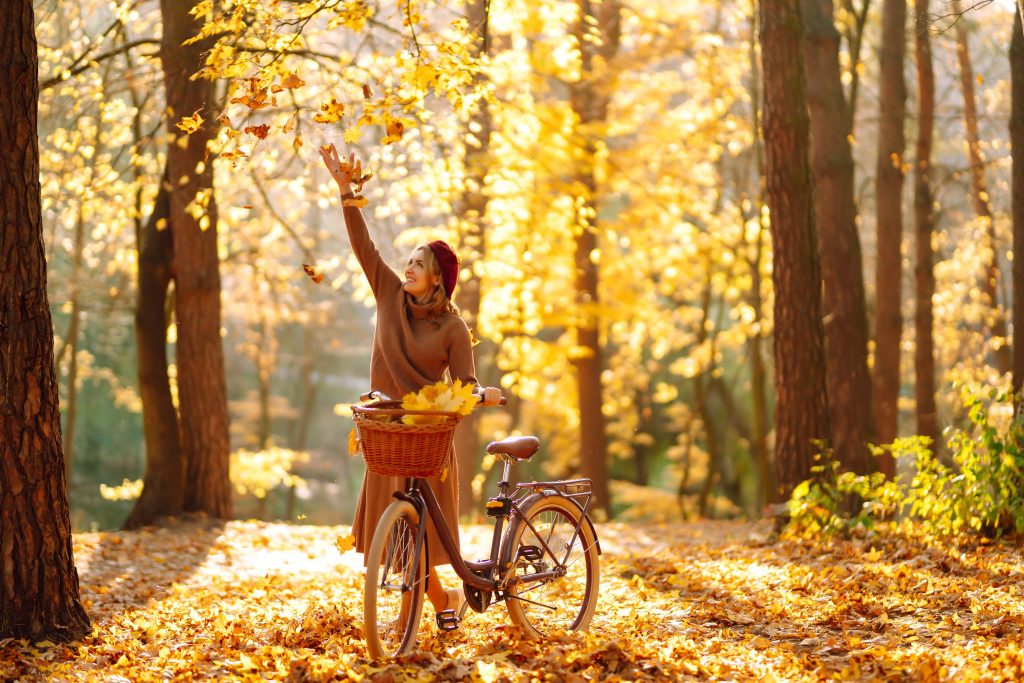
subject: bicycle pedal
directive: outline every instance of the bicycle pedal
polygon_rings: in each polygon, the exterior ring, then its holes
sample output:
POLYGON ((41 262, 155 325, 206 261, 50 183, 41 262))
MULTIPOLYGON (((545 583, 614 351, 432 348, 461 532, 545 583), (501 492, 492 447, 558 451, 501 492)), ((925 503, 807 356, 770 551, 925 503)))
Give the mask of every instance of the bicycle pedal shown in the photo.
POLYGON ((456 614, 455 610, 451 609, 446 609, 436 613, 435 617, 437 626, 441 631, 453 631, 457 629, 461 622, 460 616, 456 614))
POLYGON ((543 556, 543 551, 536 546, 529 545, 520 547, 517 552, 517 557, 532 562, 539 561, 543 556))

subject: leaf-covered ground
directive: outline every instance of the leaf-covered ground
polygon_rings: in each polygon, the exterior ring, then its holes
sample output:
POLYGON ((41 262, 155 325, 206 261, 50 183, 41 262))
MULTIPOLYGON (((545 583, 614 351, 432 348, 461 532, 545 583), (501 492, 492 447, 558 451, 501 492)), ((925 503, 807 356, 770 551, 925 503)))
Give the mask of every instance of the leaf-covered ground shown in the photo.
MULTIPOLYGON (((601 599, 592 627, 586 634, 568 633, 546 642, 522 642, 499 604, 482 615, 471 613, 457 633, 440 635, 425 625, 421 652, 402 662, 368 662, 361 635, 362 559, 354 553, 339 554, 334 541, 350 529, 241 522, 220 525, 192 521, 167 529, 78 535, 74 540, 84 602, 95 623, 92 635, 72 645, 0 640, 0 680, 144 681, 151 680, 370 680, 380 683, 408 680, 542 681, 631 680, 1019 680, 1024 677, 1024 583, 1021 550, 1008 545, 959 548, 927 547, 913 540, 837 541, 826 546, 770 540, 766 524, 701 522, 666 525, 605 524, 598 527, 603 549, 601 599)), ((486 555, 489 529, 482 526, 465 529, 463 543, 469 555, 486 555)))

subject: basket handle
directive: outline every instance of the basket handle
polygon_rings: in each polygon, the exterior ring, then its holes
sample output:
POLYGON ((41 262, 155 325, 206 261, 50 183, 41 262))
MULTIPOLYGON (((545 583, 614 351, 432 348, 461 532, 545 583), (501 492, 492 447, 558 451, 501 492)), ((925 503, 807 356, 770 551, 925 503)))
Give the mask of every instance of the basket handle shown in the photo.
POLYGON ((370 406, 352 406, 352 410, 358 412, 379 415, 396 416, 415 415, 442 416, 456 419, 461 418, 461 414, 456 412, 447 411, 427 410, 389 409, 374 408, 370 406))

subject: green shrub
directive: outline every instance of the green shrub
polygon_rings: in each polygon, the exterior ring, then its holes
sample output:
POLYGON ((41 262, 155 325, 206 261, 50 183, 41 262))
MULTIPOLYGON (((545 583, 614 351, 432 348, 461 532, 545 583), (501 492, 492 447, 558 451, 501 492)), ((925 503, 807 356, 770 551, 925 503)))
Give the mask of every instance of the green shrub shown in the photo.
POLYGON ((788 502, 790 519, 786 530, 800 536, 829 535, 873 528, 880 522, 902 517, 916 520, 927 534, 952 537, 967 532, 993 537, 1024 531, 1024 453, 1021 446, 1024 435, 1024 417, 1013 414, 1012 396, 990 392, 987 399, 965 390, 962 396, 971 427, 965 430, 953 429, 948 443, 952 456, 952 466, 947 466, 931 452, 929 439, 919 436, 897 439, 891 444, 872 450, 877 454, 888 451, 900 462, 911 461, 909 481, 903 483, 887 480, 879 473, 864 475, 838 471, 838 464, 832 460, 814 468, 814 476, 797 487, 788 502), (1013 416, 1001 421, 992 419, 993 407, 1013 416))

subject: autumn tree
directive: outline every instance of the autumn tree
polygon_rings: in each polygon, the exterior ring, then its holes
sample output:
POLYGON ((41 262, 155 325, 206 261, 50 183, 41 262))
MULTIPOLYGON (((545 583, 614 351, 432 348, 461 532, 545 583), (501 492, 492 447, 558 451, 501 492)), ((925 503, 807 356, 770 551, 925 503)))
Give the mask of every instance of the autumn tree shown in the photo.
POLYGON ((56 378, 54 368, 53 334, 46 284, 46 264, 42 236, 37 112, 39 92, 37 50, 32 2, 23 0, 0 5, 0 147, 5 151, 0 160, 0 278, 0 515, 0 637, 71 640, 85 634, 90 622, 79 600, 79 580, 73 557, 56 378))
POLYGON ((834 24, 832 0, 802 0, 800 5, 804 31, 804 51, 811 138, 811 167, 813 172, 815 223, 818 230, 823 280, 823 311, 825 319, 827 377, 832 443, 836 459, 845 468, 862 474, 876 470, 866 444, 872 437, 870 402, 871 386, 867 363, 868 338, 860 241, 857 230, 854 196, 854 169, 848 129, 848 108, 842 88, 839 59, 840 36, 834 24))
MULTIPOLYGON (((903 232, 902 193, 904 174, 906 91, 904 68, 906 44, 906 0, 884 0, 882 10, 882 34, 879 52, 879 126, 875 183, 876 233, 875 302, 874 306, 875 340, 873 375, 873 402, 875 426, 878 443, 891 443, 898 435, 898 399, 900 391, 900 344, 902 336, 902 236, 903 232)), ((879 461, 880 470, 891 476, 895 469, 892 457, 888 454, 879 461)))
POLYGON ((135 308, 135 332, 139 390, 142 403, 146 461, 142 492, 123 526, 128 529, 137 528, 151 523, 160 517, 180 514, 184 508, 185 470, 181 449, 177 412, 173 402, 168 371, 167 343, 168 313, 167 298, 171 280, 172 232, 165 227, 170 216, 170 184, 166 172, 160 181, 160 187, 149 218, 138 227, 138 289, 135 308))
POLYGON ((582 474, 593 481, 596 506, 611 514, 611 504, 608 486, 608 462, 606 422, 603 412, 603 354, 600 337, 598 282, 599 271, 595 253, 598 248, 598 180, 595 174, 596 132, 603 130, 607 123, 609 100, 608 66, 618 49, 621 30, 621 8, 618 0, 578 0, 576 20, 573 29, 580 60, 579 79, 569 85, 570 104, 577 118, 580 150, 576 177, 580 190, 576 203, 575 265, 576 273, 576 297, 582 316, 576 328, 577 340, 580 351, 575 361, 579 395, 580 427, 580 462, 582 474))
POLYGON ((971 183, 971 197, 978 223, 987 254, 981 275, 981 289, 987 310, 984 317, 985 325, 995 349, 994 356, 999 373, 1010 372, 1011 356, 1006 322, 998 300, 997 291, 1000 278, 999 255, 995 219, 990 201, 979 131, 978 106, 975 90, 975 76, 969 46, 967 26, 960 0, 952 0, 951 12, 959 17, 954 25, 957 57, 964 108, 963 113, 967 152, 971 183))
MULTIPOLYGON (((461 267, 471 277, 461 278, 456 300, 462 315, 477 336, 481 301, 480 280, 474 273, 486 257, 486 241, 485 226, 488 198, 485 188, 487 172, 490 166, 490 141, 493 124, 488 98, 479 98, 465 122, 463 162, 465 179, 464 188, 453 208, 460 223, 458 251, 462 260, 461 267)), ((479 422, 477 413, 472 413, 464 418, 456 433, 454 445, 459 461, 459 471, 465 474, 459 478, 459 497, 461 514, 466 514, 474 510, 471 472, 478 470, 480 442, 478 434, 479 422)), ((465 11, 470 29, 479 37, 472 43, 471 54, 474 58, 487 57, 489 50, 488 3, 484 0, 468 0, 465 11)), ((486 381, 483 375, 493 353, 493 344, 483 342, 474 349, 478 376, 482 384, 486 381), (488 359, 480 351, 486 347, 488 359)), ((478 88, 485 78, 481 74, 476 77, 478 88)))
POLYGON ((1022 24, 1023 3, 1019 2, 1014 17, 1014 24, 1009 51, 1011 79, 1011 109, 1009 121, 1009 130, 1013 154, 1011 183, 1013 239, 1013 307, 1014 337, 1012 345, 1012 383, 1016 404, 1019 411, 1021 389, 1024 385, 1024 335, 1019 331, 1024 330, 1024 151, 1024 81, 1024 28, 1022 24))
POLYGON ((218 213, 213 188, 213 159, 208 156, 208 143, 215 138, 212 124, 188 131, 177 126, 183 120, 199 121, 193 117, 215 118, 214 82, 191 77, 202 67, 208 40, 189 41, 198 33, 201 23, 191 15, 189 3, 160 0, 163 27, 161 51, 168 116, 168 130, 172 138, 167 154, 167 170, 170 186, 168 223, 173 240, 172 274, 174 279, 181 446, 186 468, 185 511, 202 511, 215 518, 230 518, 232 507, 228 469, 230 444, 221 329, 220 275, 217 247, 218 213))
POLYGON ((934 121, 934 72, 931 49, 928 0, 915 0, 915 54, 917 78, 918 124, 914 164, 915 296, 915 385, 917 433, 930 438, 936 449, 939 445, 935 395, 935 364, 932 298, 935 292, 934 257, 932 243, 934 224, 931 168, 932 140, 934 121))
POLYGON ((760 6, 760 38, 764 85, 763 137, 766 155, 767 203, 770 209, 773 252, 775 380, 776 388, 776 469, 778 492, 783 500, 800 481, 810 476, 814 461, 829 438, 828 396, 826 391, 824 340, 819 293, 821 286, 809 153, 809 126, 801 51, 802 31, 798 0, 763 0, 760 6))

